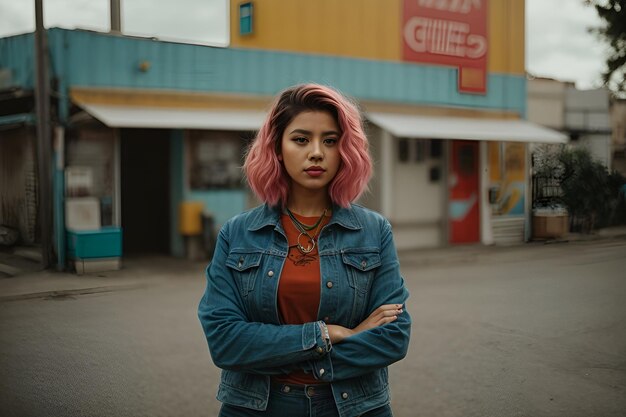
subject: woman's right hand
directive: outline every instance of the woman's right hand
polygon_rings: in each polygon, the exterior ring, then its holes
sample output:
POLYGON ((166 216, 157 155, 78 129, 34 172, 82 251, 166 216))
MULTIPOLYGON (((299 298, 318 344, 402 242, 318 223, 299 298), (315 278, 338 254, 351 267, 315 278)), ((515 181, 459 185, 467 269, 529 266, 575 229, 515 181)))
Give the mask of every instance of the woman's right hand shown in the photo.
POLYGON ((403 312, 401 304, 389 304, 387 305, 382 305, 372 312, 366 319, 353 329, 349 329, 339 325, 327 325, 329 332, 331 343, 338 343, 347 337, 351 336, 363 331, 367 330, 395 321, 398 315, 403 312))

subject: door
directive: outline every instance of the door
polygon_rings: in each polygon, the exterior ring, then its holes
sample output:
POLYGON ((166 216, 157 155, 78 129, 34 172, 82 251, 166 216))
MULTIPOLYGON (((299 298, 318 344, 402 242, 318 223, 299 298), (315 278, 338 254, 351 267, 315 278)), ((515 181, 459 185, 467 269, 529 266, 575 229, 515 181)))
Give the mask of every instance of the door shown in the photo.
POLYGON ((169 254, 170 236, 170 175, 169 159, 170 131, 161 129, 122 129, 120 134, 121 140, 121 198, 123 249, 125 254, 169 254))
POLYGON ((449 242, 453 244, 476 243, 480 241, 479 202, 479 141, 451 141, 451 159, 449 183, 449 242))

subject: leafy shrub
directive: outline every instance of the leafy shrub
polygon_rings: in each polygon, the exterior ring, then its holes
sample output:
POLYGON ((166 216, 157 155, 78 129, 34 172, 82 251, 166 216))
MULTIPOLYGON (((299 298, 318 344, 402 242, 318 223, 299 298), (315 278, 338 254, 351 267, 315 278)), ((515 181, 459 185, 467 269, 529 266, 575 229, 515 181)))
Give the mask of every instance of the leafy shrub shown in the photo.
POLYGON ((581 148, 572 149, 562 146, 558 148, 543 148, 534 156, 535 168, 535 175, 555 180, 560 186, 561 192, 552 198, 551 204, 561 204, 566 207, 570 215, 570 226, 573 231, 589 232, 596 228, 626 223, 626 206, 622 189, 626 182, 626 178, 616 171, 609 173, 604 165, 592 158, 588 150, 581 148))

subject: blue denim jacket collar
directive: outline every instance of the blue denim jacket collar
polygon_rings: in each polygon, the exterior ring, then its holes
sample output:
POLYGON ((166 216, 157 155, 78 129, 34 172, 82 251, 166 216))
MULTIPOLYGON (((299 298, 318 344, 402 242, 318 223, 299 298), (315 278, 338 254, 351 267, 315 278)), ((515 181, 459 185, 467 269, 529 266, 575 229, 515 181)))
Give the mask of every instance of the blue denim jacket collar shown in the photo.
MULTIPOLYGON (((280 215, 281 211, 278 205, 273 207, 265 204, 254 220, 253 220, 248 228, 249 231, 256 231, 268 226, 278 227, 280 222, 280 215)), ((350 230, 359 230, 363 227, 355 215, 352 210, 341 207, 337 205, 333 205, 333 215, 328 225, 336 224, 350 230)))

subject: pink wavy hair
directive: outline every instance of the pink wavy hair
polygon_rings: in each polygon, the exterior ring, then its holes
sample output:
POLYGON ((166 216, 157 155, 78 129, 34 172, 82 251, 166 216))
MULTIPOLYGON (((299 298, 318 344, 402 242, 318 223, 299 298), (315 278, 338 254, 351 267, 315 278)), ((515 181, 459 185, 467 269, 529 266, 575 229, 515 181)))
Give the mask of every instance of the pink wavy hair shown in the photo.
POLYGON ((250 187, 260 200, 272 206, 286 205, 289 194, 289 177, 278 157, 285 128, 302 111, 328 111, 335 119, 342 133, 338 143, 341 162, 339 170, 329 186, 329 195, 333 203, 346 208, 367 189, 372 170, 372 162, 368 151, 369 145, 363 128, 361 115, 355 104, 336 90, 327 86, 315 84, 302 84, 286 89, 277 97, 256 137, 247 151, 243 168, 250 187))

